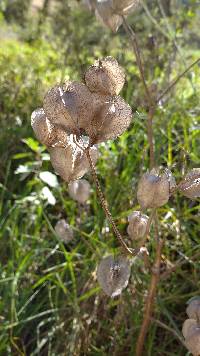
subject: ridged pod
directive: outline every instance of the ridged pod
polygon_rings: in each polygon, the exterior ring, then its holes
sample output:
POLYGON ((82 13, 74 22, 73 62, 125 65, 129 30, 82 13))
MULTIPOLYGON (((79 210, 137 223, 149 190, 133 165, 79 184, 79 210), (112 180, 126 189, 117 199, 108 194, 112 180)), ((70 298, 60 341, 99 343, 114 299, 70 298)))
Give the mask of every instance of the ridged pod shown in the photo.
POLYGON ((69 194, 71 198, 77 201, 82 204, 84 204, 88 199, 90 195, 90 191, 91 187, 88 181, 84 179, 80 179, 72 182, 68 185, 69 190, 69 194))
POLYGON ((187 314, 189 318, 193 319, 200 320, 200 298, 196 298, 192 300, 191 300, 188 305, 186 311, 187 314))
POLYGON ((123 289, 127 287, 130 275, 130 266, 129 262, 125 257, 121 256, 116 257, 110 256, 107 257, 103 259, 102 259, 98 267, 97 272, 97 278, 99 283, 101 287, 107 295, 113 297, 117 296, 121 293, 123 289))
POLYGON ((200 168, 195 168, 191 170, 179 184, 178 187, 179 191, 185 196, 191 199, 194 199, 200 197, 200 168))
POLYGON ((70 242, 73 238, 73 231, 69 224, 68 224, 66 220, 62 219, 58 221, 55 226, 55 231, 57 235, 60 239, 62 241, 66 243, 70 242))
POLYGON ((157 208, 162 206, 168 202, 170 194, 170 183, 168 177, 166 173, 160 174, 159 173, 155 168, 148 173, 145 173, 141 178, 138 185, 137 198, 140 205, 143 209, 146 208, 157 208))
POLYGON ((95 114, 90 126, 86 130, 88 135, 93 143, 97 144, 105 141, 115 139, 126 131, 130 124, 132 120, 132 110, 130 106, 126 103, 122 97, 118 96, 112 96, 107 102, 105 98, 102 105, 97 106, 95 114))
MULTIPOLYGON (((52 165, 57 173, 62 177, 62 179, 69 183, 71 181, 76 180, 82 177, 86 173, 90 170, 90 166, 86 155, 81 148, 79 148, 74 142, 71 134, 68 138, 68 144, 66 148, 54 147, 49 148, 50 157, 52 165)), ((96 163, 98 157, 98 153, 97 148, 93 146, 90 150, 90 154, 94 164, 96 163)))
POLYGON ((105 57, 107 58, 97 60, 94 64, 88 68, 85 74, 85 81, 88 88, 93 92, 99 93, 105 95, 118 95, 124 85, 125 79, 125 74, 123 69, 118 63, 116 59, 112 57, 105 57))
POLYGON ((47 118, 43 109, 44 108, 39 108, 34 111, 31 116, 31 125, 34 131, 36 137, 40 142, 41 143, 49 147, 50 146, 59 146, 64 147, 67 143, 67 134, 63 130, 58 127, 56 127, 50 123, 50 122, 47 118))
POLYGON ((185 342, 186 346, 188 349, 193 355, 194 356, 199 356, 200 352, 200 326, 195 319, 186 319, 183 325, 182 332, 185 339, 185 342))
POLYGON ((143 214, 139 211, 134 211, 128 218, 129 224, 127 230, 129 236, 134 240, 139 240, 145 236, 147 228, 147 226, 149 218, 148 216, 143 214))

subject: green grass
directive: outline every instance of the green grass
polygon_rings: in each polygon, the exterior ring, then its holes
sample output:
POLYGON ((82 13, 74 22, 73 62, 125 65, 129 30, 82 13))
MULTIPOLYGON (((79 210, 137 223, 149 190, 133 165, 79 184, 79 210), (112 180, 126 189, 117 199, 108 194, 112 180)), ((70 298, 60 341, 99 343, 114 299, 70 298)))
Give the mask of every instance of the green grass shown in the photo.
MULTIPOLYGON (((144 302, 150 277, 142 259, 138 258, 133 260, 131 277, 128 287, 119 298, 110 299, 101 290, 96 279, 96 269, 99 261, 106 254, 118 251, 119 246, 106 220, 97 198, 91 175, 86 176, 93 186, 89 202, 84 206, 80 206, 69 197, 67 185, 58 176, 59 186, 50 189, 56 200, 56 205, 51 205, 42 197, 41 192, 45 185, 38 176, 41 171, 53 171, 46 149, 37 143, 30 126, 30 114, 34 108, 41 105, 43 95, 47 88, 63 76, 63 57, 44 41, 40 43, 39 55, 37 51, 37 42, 27 43, 16 40, 9 40, 6 44, 6 51, 0 45, 0 93, 3 103, 0 115, 2 127, 0 135, 1 160, 0 207, 1 216, 0 227, 0 355, 91 355, 134 355, 136 342, 143 315, 144 302), (67 245, 60 242, 53 228, 59 218, 66 218, 74 230, 74 240, 67 245), (36 89, 35 82, 40 83, 36 89)), ((162 271, 180 259, 186 262, 166 279, 161 280, 159 285, 154 317, 181 335, 182 324, 186 317, 185 309, 187 300, 192 296, 200 294, 199 269, 199 233, 200 229, 199 214, 199 200, 191 201, 178 194, 171 198, 169 204, 159 209, 160 231, 165 241, 162 257, 162 271)), ((120 57, 127 71, 128 82, 122 94, 132 106, 137 109, 130 129, 118 140, 101 145, 97 171, 114 218, 120 231, 126 236, 127 217, 131 211, 139 208, 136 198, 137 185, 139 177, 148 167, 148 147, 146 133, 146 115, 141 106, 135 104, 141 96, 141 87, 139 83, 132 53, 128 50, 120 57)), ((184 171, 199 166, 200 147, 199 130, 200 117, 199 106, 199 68, 193 68, 192 79, 196 92, 191 88, 191 82, 186 78, 179 83, 173 94, 163 107, 159 107, 154 118, 154 126, 156 149, 156 157, 159 165, 170 166, 178 182, 184 171)), ((176 337, 169 331, 152 322, 145 345, 145 356, 183 356, 188 353, 176 337)), ((92 61, 95 53, 103 53, 109 50, 102 45, 102 39, 101 46, 94 49, 94 54, 90 49, 82 55, 82 62, 92 61)), ((154 232, 152 228, 150 239, 147 244, 151 262, 154 257, 154 232)), ((65 68, 65 75, 78 76, 76 68, 71 65, 65 68)), ((111 49, 111 55, 121 49, 127 40, 123 37, 123 44, 119 44, 119 38, 115 37, 117 48, 111 49)), ((158 67, 157 83, 162 85, 163 78, 158 67)), ((197 58, 200 52, 189 55, 188 62, 197 58)), ((114 38, 106 34, 104 39, 114 38)), ((178 74, 175 67, 173 75, 178 74)))

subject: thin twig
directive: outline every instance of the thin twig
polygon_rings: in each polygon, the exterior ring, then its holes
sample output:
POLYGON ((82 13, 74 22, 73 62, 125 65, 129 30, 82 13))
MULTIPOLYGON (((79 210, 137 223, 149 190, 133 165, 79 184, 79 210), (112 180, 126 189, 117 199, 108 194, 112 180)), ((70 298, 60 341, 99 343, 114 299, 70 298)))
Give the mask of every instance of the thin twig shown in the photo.
POLYGON ((144 355, 143 351, 144 343, 146 336, 150 323, 154 305, 154 301, 156 294, 158 281, 159 281, 160 268, 161 258, 161 253, 163 244, 163 240, 159 240, 157 244, 155 261, 152 270, 152 276, 144 309, 144 317, 137 342, 136 349, 136 356, 140 356, 144 355))
POLYGON ((158 320, 153 318, 151 318, 151 321, 155 323, 159 326, 167 330, 175 336, 175 338, 177 338, 184 347, 186 347, 185 343, 182 337, 173 329, 169 327, 169 326, 158 320))
POLYGON ((101 189, 100 183, 98 179, 98 177, 96 173, 95 167, 92 160, 89 150, 89 146, 85 151, 86 154, 91 168, 93 179, 95 183, 97 190, 98 195, 103 209, 109 221, 112 226, 114 232, 121 245, 124 249, 125 252, 132 256, 136 256, 140 251, 140 248, 133 250, 129 248, 126 244, 117 227, 114 221, 111 213, 109 209, 108 204, 101 189))
POLYGON ((169 85, 161 94, 157 99, 156 102, 159 103, 161 99, 163 99, 164 96, 178 83, 180 79, 184 77, 194 66, 200 62, 200 58, 199 58, 188 67, 169 84, 169 85))

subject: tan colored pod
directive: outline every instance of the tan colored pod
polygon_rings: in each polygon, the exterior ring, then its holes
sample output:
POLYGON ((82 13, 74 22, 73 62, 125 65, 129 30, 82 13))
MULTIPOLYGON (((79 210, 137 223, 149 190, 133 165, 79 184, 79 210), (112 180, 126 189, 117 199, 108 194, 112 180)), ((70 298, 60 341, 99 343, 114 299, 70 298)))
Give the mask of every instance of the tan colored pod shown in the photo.
POLYGON ((89 182, 87 180, 83 179, 79 179, 69 183, 68 187, 69 189, 69 194, 71 198, 77 201, 82 204, 84 204, 88 199, 90 195, 90 191, 91 187, 89 182))
POLYGON ((190 352, 191 352, 193 356, 199 356, 200 354, 200 327, 196 327, 193 333, 190 334, 185 340, 186 347, 187 347, 190 352))
POLYGON ((197 326, 197 321, 191 318, 192 319, 186 319, 184 323, 183 322, 182 333, 185 339, 188 337, 196 330, 197 326))
POLYGON ((116 59, 112 57, 107 57, 96 61, 93 65, 89 67, 85 74, 85 81, 87 85, 91 92, 99 93, 105 95, 118 95, 124 85, 125 79, 125 73, 122 67, 118 63, 116 59))
POLYGON ((124 99, 119 96, 110 97, 110 98, 101 105, 97 107, 95 114, 90 126, 86 130, 88 135, 93 143, 95 144, 109 140, 115 139, 126 131, 130 124, 132 120, 132 110, 130 106, 124 101, 124 99))
POLYGON ((191 170, 180 183, 178 186, 179 191, 185 196, 191 199, 194 199, 200 197, 200 168, 195 168, 191 170))
POLYGON ((66 220, 62 219, 58 221, 55 226, 55 231, 57 235, 60 239, 62 241, 66 243, 70 242, 73 238, 74 236, 73 231, 69 224, 68 224, 66 220))
POLYGON ((95 14, 97 19, 105 26, 109 28, 112 32, 117 32, 118 28, 122 25, 123 21, 122 17, 114 12, 114 10, 112 7, 112 0, 106 0, 104 1, 98 1, 96 4, 95 14))
POLYGON ((128 218, 129 224, 127 230, 128 234, 131 238, 135 240, 139 240, 145 236, 147 228, 149 218, 148 216, 143 214, 139 211, 134 211, 128 218))
POLYGON ((107 295, 113 297, 117 296, 121 293, 123 289, 127 287, 130 275, 130 265, 128 260, 123 256, 119 256, 115 257, 113 256, 109 256, 103 259, 102 259, 98 267, 97 272, 97 278, 99 283, 101 287, 107 295))
POLYGON ((190 302, 189 303, 187 307, 186 312, 189 318, 199 320, 200 322, 200 297, 199 299, 195 299, 190 302))
POLYGON ((89 109, 91 101, 91 94, 87 87, 82 83, 71 81, 69 81, 60 86, 56 86, 49 90, 44 99, 44 103, 43 104, 45 113, 47 117, 52 124, 57 125, 65 130, 70 134, 72 133, 78 135, 83 134, 84 126, 91 117, 93 115, 89 109))
POLYGON ((63 130, 58 127, 56 127, 50 123, 45 114, 43 108, 39 108, 34 111, 31 116, 31 125, 38 140, 43 144, 49 147, 50 146, 59 146, 64 147, 67 143, 67 135, 63 130))
POLYGON ((143 209, 146 208, 157 208, 162 206, 168 202, 170 193, 170 185, 169 181, 168 176, 164 173, 160 175, 158 171, 154 169, 149 172, 150 173, 145 173, 141 178, 138 185, 137 198, 140 205, 143 209))
MULTIPOLYGON (((57 173, 62 177, 62 179, 69 183, 69 182, 80 178, 91 169, 86 155, 73 141, 72 134, 68 139, 68 147, 64 148, 59 147, 49 148, 50 157, 52 165, 57 173)), ((90 154, 94 164, 96 163, 98 157, 98 153, 97 148, 93 146, 90 150, 90 154)))

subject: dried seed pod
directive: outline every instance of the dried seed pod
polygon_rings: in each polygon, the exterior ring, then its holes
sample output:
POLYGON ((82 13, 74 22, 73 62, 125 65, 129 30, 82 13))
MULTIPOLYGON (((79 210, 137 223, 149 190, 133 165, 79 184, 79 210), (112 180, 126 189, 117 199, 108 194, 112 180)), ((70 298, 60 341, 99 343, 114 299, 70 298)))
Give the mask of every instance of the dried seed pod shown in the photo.
POLYGON ((200 168, 195 168, 190 171, 180 183, 178 186, 179 191, 185 196, 191 199, 194 199, 200 197, 200 168))
MULTIPOLYGON (((73 141, 72 134, 68 138, 68 144, 66 148, 55 147, 53 148, 49 148, 51 163, 55 170, 65 181, 69 182, 80 178, 91 169, 86 155, 83 150, 80 149, 73 141)), ((93 146, 90 150, 90 154, 94 164, 96 163, 98 157, 98 153, 97 148, 93 146)))
POLYGON ((69 190, 69 194, 71 198, 77 201, 82 204, 83 204, 88 200, 90 193, 90 185, 88 181, 84 179, 80 179, 72 182, 68 184, 69 190))
POLYGON ((110 29, 114 32, 117 32, 118 29, 121 25, 123 21, 121 16, 117 14, 115 14, 114 10, 112 7, 112 0, 97 0, 96 4, 96 8, 95 13, 98 20, 104 25, 110 29))
POLYGON ((69 224, 63 219, 62 219, 58 221, 55 226, 55 231, 58 236, 59 237, 61 241, 68 243, 69 242, 73 239, 73 231, 69 224))
POLYGON ((196 320, 192 319, 187 319, 184 323, 183 325, 182 332, 185 339, 185 342, 186 346, 191 353, 195 356, 198 356, 200 353, 200 327, 196 320))
POLYGON ((131 238, 135 240, 139 240, 144 237, 147 229, 147 226, 149 218, 148 216, 143 214, 139 211, 134 211, 128 218, 129 224, 127 230, 128 233, 131 238))
POLYGON ((171 171, 167 168, 167 169, 164 170, 164 171, 168 178, 169 183, 170 193, 173 192, 176 187, 177 187, 175 178, 174 177, 171 171))
POLYGON ((90 66, 87 70, 85 74, 85 81, 88 88, 93 92, 99 93, 105 95, 118 95, 124 85, 125 79, 125 75, 124 71, 115 58, 111 57, 107 57, 100 60, 95 61, 94 65, 90 66))
POLYGON ((137 198, 139 203, 142 208, 157 208, 162 206, 167 203, 169 199, 170 187, 169 180, 165 172, 159 176, 159 172, 154 169, 149 172, 150 173, 145 173, 141 178, 138 185, 137 198))
POLYGON ((48 119, 47 118, 43 109, 44 108, 39 108, 34 111, 31 116, 31 125, 33 129, 38 140, 43 144, 47 146, 60 146, 62 147, 66 145, 67 141, 67 134, 61 129, 52 125, 48 119))
POLYGON ((195 320, 200 321, 200 298, 195 299, 191 300, 191 303, 190 301, 187 307, 186 312, 189 318, 193 319, 197 319, 195 320))
POLYGON ((49 90, 44 99, 44 110, 47 117, 52 124, 57 125, 62 128, 66 130, 69 134, 73 133, 78 135, 82 134, 84 130, 84 126, 90 118, 90 115, 92 115, 91 111, 88 110, 91 105, 91 94, 87 86, 82 83, 71 81, 73 82, 68 81, 61 86, 56 86, 49 90))
POLYGON ((110 256, 107 257, 103 259, 102 259, 98 267, 97 272, 97 278, 99 283, 101 287, 108 296, 114 297, 120 294, 124 288, 126 288, 128 284, 128 282, 130 275, 130 266, 129 262, 125 257, 121 256, 116 257, 110 256))
POLYGON ((90 126, 86 130, 88 135, 93 143, 94 144, 117 138, 119 136, 127 129, 131 122, 132 118, 132 112, 131 108, 124 100, 124 99, 119 96, 113 96, 110 100, 106 102, 102 105, 97 107, 96 112, 90 126))

